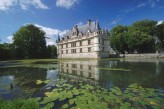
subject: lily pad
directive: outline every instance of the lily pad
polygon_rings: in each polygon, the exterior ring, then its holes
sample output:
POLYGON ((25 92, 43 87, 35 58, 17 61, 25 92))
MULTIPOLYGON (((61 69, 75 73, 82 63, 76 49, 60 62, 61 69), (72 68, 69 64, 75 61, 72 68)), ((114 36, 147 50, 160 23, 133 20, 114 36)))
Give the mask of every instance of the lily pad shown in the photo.
POLYGON ((45 81, 40 80, 36 80, 36 84, 39 85, 43 83, 45 81))

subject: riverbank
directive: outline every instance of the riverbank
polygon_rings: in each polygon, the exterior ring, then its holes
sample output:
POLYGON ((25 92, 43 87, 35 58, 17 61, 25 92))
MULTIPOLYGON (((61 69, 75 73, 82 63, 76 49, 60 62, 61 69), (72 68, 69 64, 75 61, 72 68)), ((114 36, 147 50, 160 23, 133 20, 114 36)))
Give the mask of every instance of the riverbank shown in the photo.
POLYGON ((117 57, 124 58, 164 58, 164 53, 148 53, 144 54, 121 54, 117 57))

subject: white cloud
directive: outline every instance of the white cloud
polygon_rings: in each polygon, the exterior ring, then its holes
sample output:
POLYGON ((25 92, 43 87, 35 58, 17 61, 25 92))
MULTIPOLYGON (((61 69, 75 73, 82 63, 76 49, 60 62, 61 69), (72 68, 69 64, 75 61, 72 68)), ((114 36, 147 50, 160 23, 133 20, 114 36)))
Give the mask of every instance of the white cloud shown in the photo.
POLYGON ((1 0, 0 3, 0 10, 5 11, 10 9, 8 8, 10 8, 15 5, 16 5, 17 1, 18 0, 1 0))
POLYGON ((57 0, 56 3, 57 8, 58 7, 62 7, 68 9, 69 9, 79 2, 79 0, 57 0))
POLYGON ((121 19, 120 17, 115 19, 111 22, 112 25, 116 25, 121 19))
POLYGON ((139 4, 134 7, 133 8, 124 10, 125 14, 129 13, 130 12, 134 11, 139 8, 146 6, 146 3, 141 3, 139 4))
POLYGON ((26 10, 29 8, 27 7, 34 6, 35 8, 42 9, 48 9, 48 7, 44 4, 40 1, 42 0, 2 0, 0 3, 0 10, 2 11, 6 11, 10 9, 15 6, 19 6, 22 8, 20 9, 26 10))
POLYGON ((64 30, 62 31, 58 29, 55 29, 43 26, 38 24, 33 24, 36 26, 40 28, 46 33, 46 37, 48 37, 46 39, 47 45, 54 45, 56 42, 57 36, 58 38, 58 32, 60 36, 61 36, 65 34, 67 30, 64 30))
MULTIPOLYGON (((121 11, 121 14, 117 15, 116 18, 110 23, 113 25, 117 24, 121 19, 121 17, 122 17, 127 14, 134 11, 143 7, 148 6, 152 8, 156 7, 156 5, 159 1, 160 3, 160 0, 147 0, 147 1, 140 3, 131 8, 127 9, 121 11)), ((162 7, 158 7, 158 9, 164 8, 162 7)))
POLYGON ((80 26, 84 25, 84 23, 82 22, 80 22, 75 25, 80 26))
POLYGON ((35 7, 35 8, 42 9, 47 9, 49 8, 40 1, 42 0, 19 0, 19 5, 20 5, 22 9, 27 10, 30 5, 31 7, 31 5, 35 7))
POLYGON ((9 43, 12 43, 13 42, 12 38, 13 40, 13 36, 8 36, 7 38, 9 43))
POLYGON ((163 23, 164 23, 164 21, 160 20, 162 21, 158 21, 157 25, 159 25, 163 23))
POLYGON ((148 3, 152 8, 155 7, 157 2, 160 2, 160 0, 149 0, 148 3))

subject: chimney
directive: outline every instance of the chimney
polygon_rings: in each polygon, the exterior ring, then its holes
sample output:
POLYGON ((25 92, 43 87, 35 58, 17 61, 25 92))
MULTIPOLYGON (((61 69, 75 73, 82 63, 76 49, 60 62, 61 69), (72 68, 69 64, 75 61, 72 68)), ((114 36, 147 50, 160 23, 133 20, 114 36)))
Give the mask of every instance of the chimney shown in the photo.
POLYGON ((88 26, 89 25, 91 24, 91 20, 89 18, 87 21, 88 26))

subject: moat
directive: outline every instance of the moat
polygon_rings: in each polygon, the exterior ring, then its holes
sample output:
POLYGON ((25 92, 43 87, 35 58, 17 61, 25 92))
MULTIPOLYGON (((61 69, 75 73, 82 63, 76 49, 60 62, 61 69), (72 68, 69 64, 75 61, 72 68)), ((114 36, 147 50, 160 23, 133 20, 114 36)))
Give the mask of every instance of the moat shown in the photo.
POLYGON ((159 60, 155 59, 130 59, 107 60, 104 59, 100 60, 90 60, 86 61, 80 60, 81 61, 73 60, 54 62, 39 62, 35 63, 35 66, 34 65, 28 66, 13 66, 3 68, 2 66, 0 69, 0 96, 4 99, 11 99, 19 97, 27 97, 33 95, 38 92, 42 90, 46 87, 50 85, 51 84, 45 84, 39 85, 35 84, 36 80, 45 80, 49 79, 52 80, 56 80, 62 78, 66 79, 67 80, 72 80, 77 81, 79 80, 94 86, 95 85, 99 85, 106 89, 117 86, 118 87, 123 90, 130 85, 134 83, 136 83, 146 88, 154 88, 159 89, 162 93, 164 90, 164 80, 163 82, 164 76, 164 60, 162 59, 159 60), (47 66, 52 66, 47 68, 39 67, 41 68, 35 67, 36 65, 47 66), (13 86, 13 88, 11 88, 11 83, 13 86))

